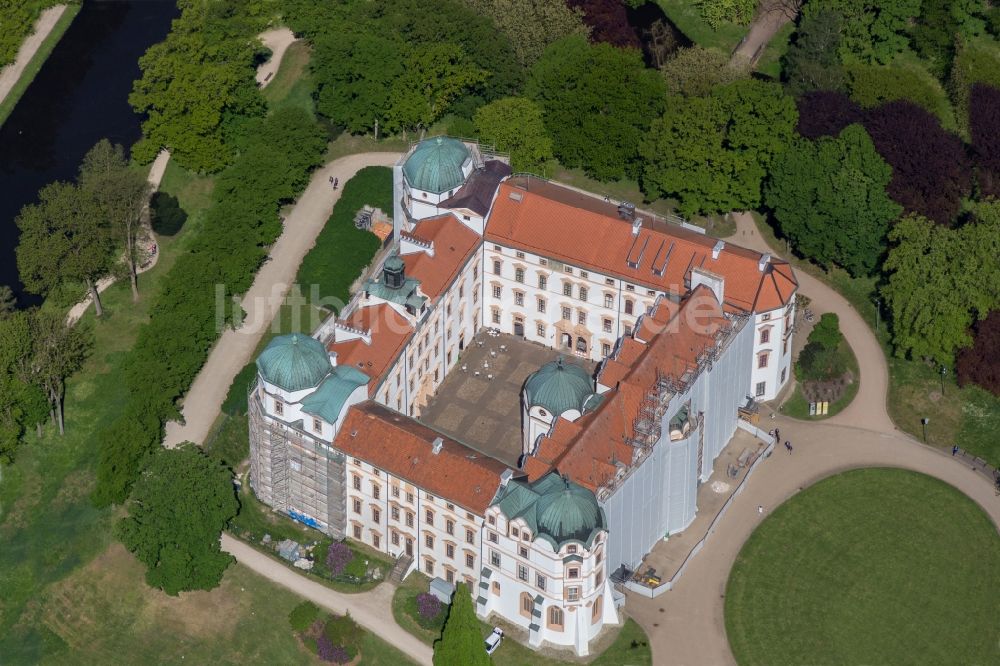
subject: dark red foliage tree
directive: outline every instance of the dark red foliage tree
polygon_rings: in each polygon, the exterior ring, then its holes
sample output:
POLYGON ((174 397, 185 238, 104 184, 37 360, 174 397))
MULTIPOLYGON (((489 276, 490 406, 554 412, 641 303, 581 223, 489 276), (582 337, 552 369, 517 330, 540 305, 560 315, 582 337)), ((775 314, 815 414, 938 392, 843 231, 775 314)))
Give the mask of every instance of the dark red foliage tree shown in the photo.
POLYGON ((607 43, 620 48, 626 47, 640 49, 642 45, 639 35, 629 22, 626 8, 620 0, 567 0, 567 4, 570 8, 582 10, 584 23, 591 28, 591 41, 607 43))
POLYGON ((969 115, 971 142, 981 196, 1000 196, 1000 90, 991 86, 977 83, 973 85, 970 94, 969 115))
POLYGON ((973 345, 959 350, 957 355, 956 370, 958 384, 963 387, 971 383, 986 389, 995 395, 1000 396, 1000 337, 1000 310, 992 310, 986 318, 973 325, 973 345))
POLYGON ((838 136, 843 129, 851 124, 863 122, 863 112, 860 106, 844 94, 839 92, 819 90, 805 93, 797 99, 799 115, 797 130, 805 138, 814 139, 824 136, 838 136))
POLYGON ((866 115, 865 125, 878 151, 893 169, 892 179, 887 189, 890 196, 909 212, 920 214, 941 224, 951 225, 959 211, 961 199, 972 194, 972 169, 965 147, 959 137, 944 130, 932 114, 908 100, 896 100, 871 110, 866 115))

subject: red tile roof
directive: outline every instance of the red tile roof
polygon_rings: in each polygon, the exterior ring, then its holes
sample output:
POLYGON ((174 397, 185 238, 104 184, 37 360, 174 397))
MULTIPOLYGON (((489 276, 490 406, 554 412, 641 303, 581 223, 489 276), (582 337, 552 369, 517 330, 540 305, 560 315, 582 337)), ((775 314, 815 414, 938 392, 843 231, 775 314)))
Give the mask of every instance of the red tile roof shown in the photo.
POLYGON ((634 435, 633 425, 644 397, 660 375, 680 380, 688 370, 696 370, 699 356, 716 345, 715 333, 731 325, 711 290, 700 285, 679 307, 665 299, 661 300, 656 310, 646 318, 639 330, 653 335, 647 343, 635 338, 626 338, 616 355, 603 363, 598 379, 598 383, 611 387, 597 409, 574 422, 559 419, 551 434, 541 439, 536 455, 528 457, 523 468, 532 480, 555 468, 576 482, 595 491, 615 475, 618 463, 631 466, 636 449, 626 441, 634 435))
POLYGON ((493 500, 499 487, 501 474, 508 468, 503 463, 477 452, 415 420, 369 400, 350 408, 333 445, 349 456, 358 458, 446 500, 481 515, 493 500), (441 438, 443 445, 438 454, 433 453, 433 444, 436 438, 441 438))
POLYGON ((403 255, 406 274, 419 280, 421 292, 432 300, 437 300, 452 283, 467 260, 479 246, 480 237, 451 214, 447 214, 420 220, 409 235, 434 245, 434 256, 420 252, 403 255))
POLYGON ((643 224, 635 235, 630 221, 620 219, 616 205, 542 179, 518 176, 502 183, 487 222, 485 236, 488 240, 617 277, 633 283, 680 296, 686 293, 691 267, 701 267, 725 278, 724 304, 743 311, 775 309, 786 303, 797 285, 788 262, 772 259, 763 271, 759 270, 760 253, 727 242, 716 259, 711 258, 717 239, 641 214, 643 224))
POLYGON ((371 345, 360 339, 355 339, 344 342, 332 342, 327 349, 337 352, 337 364, 353 366, 371 377, 369 384, 369 396, 375 391, 413 333, 413 328, 410 322, 386 303, 358 308, 343 321, 351 327, 371 332, 371 345))

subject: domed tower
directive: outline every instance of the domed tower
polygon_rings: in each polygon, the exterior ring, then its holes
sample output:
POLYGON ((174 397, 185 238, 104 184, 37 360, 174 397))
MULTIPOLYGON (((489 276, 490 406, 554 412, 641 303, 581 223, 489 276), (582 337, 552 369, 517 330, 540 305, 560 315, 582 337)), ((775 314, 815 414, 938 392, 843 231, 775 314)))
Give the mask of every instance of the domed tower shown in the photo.
POLYGON ((596 404, 599 398, 595 393, 593 380, 584 368, 576 364, 564 361, 562 356, 555 361, 546 364, 527 378, 522 392, 522 429, 523 435, 522 454, 533 454, 538 436, 549 432, 556 418, 561 417, 571 421, 575 420, 596 404))
POLYGON ((587 548, 592 544, 594 536, 606 527, 603 513, 594 494, 585 488, 561 477, 561 484, 553 484, 539 499, 536 507, 537 527, 537 536, 548 536, 554 550, 559 551, 567 541, 577 541, 587 548))
POLYGON ((332 370, 332 364, 328 353, 323 344, 308 335, 300 334, 292 334, 274 337, 257 359, 256 363, 260 377, 268 386, 269 392, 282 393, 286 400, 297 400, 300 396, 295 394, 317 387, 320 383, 332 370))
POLYGON ((411 230, 404 218, 409 217, 416 221, 445 212, 438 205, 453 195, 465 182, 474 169, 477 156, 470 147, 461 141, 450 137, 440 136, 420 141, 397 167, 394 186, 396 202, 402 200, 406 210, 406 215, 394 214, 394 224, 396 232, 411 230))

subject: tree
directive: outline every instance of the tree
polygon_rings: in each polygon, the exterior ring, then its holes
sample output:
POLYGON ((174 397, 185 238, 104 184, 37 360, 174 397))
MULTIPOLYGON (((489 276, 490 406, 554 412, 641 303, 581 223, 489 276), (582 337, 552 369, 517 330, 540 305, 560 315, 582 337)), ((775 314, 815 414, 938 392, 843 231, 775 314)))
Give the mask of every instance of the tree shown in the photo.
POLYGON ((552 147, 552 139, 548 136, 543 122, 541 108, 534 102, 525 98, 510 97, 498 100, 480 108, 475 114, 474 121, 481 139, 510 154, 512 167, 517 171, 537 171, 553 158, 552 147))
POLYGON ((492 660, 483 648, 483 637, 472 605, 471 594, 465 583, 457 583, 448 617, 443 628, 441 638, 434 644, 433 666, 474 666, 491 664, 492 660))
POLYGON ((641 182, 644 192, 650 196, 672 196, 680 199, 680 210, 686 214, 755 208, 761 201, 761 182, 775 157, 791 142, 797 117, 794 100, 783 95, 780 85, 747 80, 716 88, 708 98, 670 98, 665 114, 655 121, 640 150, 644 161, 641 182))
POLYGON ((985 15, 986 3, 981 0, 922 0, 919 18, 911 31, 911 37, 914 48, 937 78, 944 78, 949 72, 955 53, 956 37, 967 38, 982 34, 986 27, 985 15))
POLYGON ((797 131, 805 138, 814 139, 824 136, 837 136, 848 125, 862 122, 864 114, 859 105, 841 92, 819 90, 805 93, 797 99, 798 119, 797 131))
POLYGON ((587 35, 590 29, 584 24, 582 12, 569 8, 564 0, 465 0, 466 4, 481 15, 489 17, 494 23, 510 40, 517 58, 523 66, 529 66, 538 60, 549 45, 569 35, 587 35))
POLYGON ((753 17, 757 4, 756 0, 698 0, 701 10, 701 16, 714 30, 727 22, 736 23, 742 25, 748 24, 753 17))
POLYGON ((957 127, 953 109, 941 84, 918 62, 905 60, 887 65, 871 65, 856 63, 847 66, 848 87, 851 98, 865 108, 873 108, 887 102, 902 99, 910 100, 936 116, 944 128, 954 131, 957 127))
POLYGON ((839 316, 835 313, 824 313, 816 323, 813 328, 808 337, 809 342, 814 342, 825 349, 836 349, 840 344, 843 339, 843 335, 839 328, 839 316))
POLYGON ((414 129, 426 129, 446 111, 452 101, 464 91, 488 78, 489 72, 472 64, 458 45, 445 43, 427 45, 414 48, 409 56, 407 66, 400 77, 395 79, 390 90, 389 103, 395 113, 394 122, 388 126, 405 130, 414 129))
POLYGON ((1000 44, 994 39, 983 37, 960 42, 952 66, 948 88, 954 105, 956 120, 961 131, 967 135, 969 130, 969 119, 971 110, 970 101, 971 87, 977 83, 989 85, 995 88, 1000 88, 1000 44))
POLYGON ((16 250, 19 273, 27 289, 37 294, 46 294, 66 282, 84 282, 93 300, 97 317, 104 314, 96 282, 110 271, 114 244, 108 227, 92 199, 78 187, 69 183, 57 182, 46 186, 39 192, 39 203, 26 205, 15 220, 21 231, 20 241, 16 250))
POLYGON ((803 10, 803 18, 822 10, 836 11, 843 17, 843 38, 839 50, 842 62, 870 62, 887 63, 897 54, 903 52, 908 46, 908 27, 920 10, 921 0, 819 0, 805 3, 803 10))
POLYGON ((969 121, 972 152, 976 170, 980 196, 1000 196, 1000 88, 977 83, 972 86, 970 98, 970 110, 969 121))
POLYGON ((1000 310, 992 310, 988 315, 973 326, 972 345, 959 349, 956 360, 956 372, 958 384, 963 387, 972 383, 1000 397, 1000 359, 997 355, 997 351, 1000 347, 1000 310))
POLYGON ((838 12, 822 8, 812 12, 803 12, 794 39, 783 59, 782 70, 787 80, 790 94, 797 95, 810 91, 821 90, 840 91, 844 86, 844 73, 839 54, 843 31, 843 16, 838 12))
POLYGON ((554 152, 563 165, 572 168, 581 167, 590 175, 601 180, 620 179, 626 175, 637 176, 639 145, 653 118, 662 113, 664 106, 664 85, 660 75, 644 66, 639 52, 631 49, 618 49, 606 44, 590 45, 583 36, 570 36, 551 45, 531 70, 526 93, 541 106, 545 125, 553 141, 554 152))
POLYGON ((94 342, 92 330, 85 324, 73 326, 67 324, 63 315, 45 310, 38 310, 31 319, 32 352, 31 363, 39 387, 44 391, 61 436, 65 433, 63 406, 66 380, 79 369, 92 351, 94 342))
POLYGON ((8 314, 16 310, 17 304, 17 299, 10 286, 4 285, 0 285, 0 316, 8 314))
POLYGON ((119 523, 118 533, 124 545, 147 567, 146 582, 175 597, 180 591, 215 588, 219 583, 223 573, 233 558, 220 550, 219 539, 222 530, 230 519, 236 515, 238 507, 230 470, 213 461, 194 445, 188 443, 176 449, 161 449, 152 455, 148 466, 136 484, 128 505, 129 515, 119 523))
POLYGON ((892 171, 878 153, 864 129, 858 125, 850 125, 836 138, 823 137, 815 141, 799 138, 791 148, 780 155, 773 165, 765 191, 765 203, 771 208, 783 234, 787 236, 801 253, 827 267, 837 263, 855 276, 868 275, 875 271, 884 251, 885 237, 891 223, 903 209, 886 194, 886 187, 892 177, 892 171))
POLYGON ((971 194, 972 170, 965 148, 959 137, 945 131, 934 116, 915 104, 905 100, 898 100, 884 105, 867 113, 865 125, 878 151, 894 170, 888 193, 908 211, 928 217, 942 224, 951 224, 958 213, 963 199, 971 194))
POLYGON ((889 238, 893 245, 883 266, 889 278, 883 293, 892 316, 893 337, 897 356, 932 359, 941 364, 950 364, 957 349, 971 345, 970 327, 975 319, 984 317, 1000 303, 995 287, 1000 281, 1000 271, 995 258, 1000 255, 1000 203, 994 201, 972 207, 977 219, 955 230, 936 224, 926 218, 911 215, 903 219, 890 231, 889 238))
POLYGON ((741 79, 749 78, 749 65, 732 65, 728 55, 719 50, 695 45, 689 48, 678 49, 672 57, 665 62, 661 69, 668 94, 689 97, 701 97, 709 95, 716 86, 728 84, 741 79))
POLYGON ((582 12, 584 22, 590 29, 590 39, 594 42, 606 43, 621 48, 642 48, 642 43, 635 29, 629 22, 628 13, 624 4, 618 0, 567 0, 566 4, 572 9, 582 12))
POLYGON ((263 115, 266 108, 255 81, 255 64, 264 47, 253 37, 258 31, 256 23, 248 22, 238 3, 184 2, 181 16, 173 22, 171 31, 163 42, 154 45, 138 60, 143 76, 135 81, 129 101, 136 113, 144 116, 143 127, 144 139, 132 148, 138 160, 149 161, 163 147, 170 148, 173 159, 186 168, 200 172, 217 171, 232 161, 235 152, 225 137, 242 118, 263 115))
POLYGON ((133 301, 138 301, 139 295, 137 280, 138 265, 147 255, 140 247, 140 240, 144 233, 142 222, 143 211, 149 200, 150 186, 146 178, 129 168, 123 147, 118 144, 113 145, 106 139, 101 139, 85 156, 80 168, 79 183, 84 192, 92 197, 112 233, 124 247, 124 258, 129 278, 133 301))

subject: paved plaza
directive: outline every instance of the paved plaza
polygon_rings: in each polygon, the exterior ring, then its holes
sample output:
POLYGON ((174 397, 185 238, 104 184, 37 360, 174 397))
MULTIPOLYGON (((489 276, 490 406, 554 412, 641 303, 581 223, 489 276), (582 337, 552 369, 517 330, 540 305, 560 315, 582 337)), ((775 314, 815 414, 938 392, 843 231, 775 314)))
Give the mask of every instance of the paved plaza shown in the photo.
MULTIPOLYGON (((521 452, 521 388, 529 375, 543 365, 559 357, 561 352, 509 335, 490 336, 484 328, 464 351, 435 395, 421 411, 420 420, 477 450, 516 468, 521 452)), ((571 362, 578 363, 592 374, 597 365, 585 359, 571 358, 571 362)))

